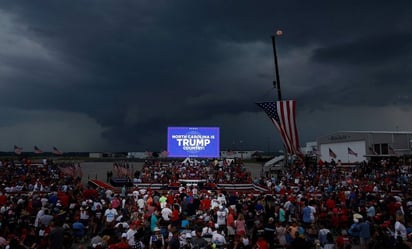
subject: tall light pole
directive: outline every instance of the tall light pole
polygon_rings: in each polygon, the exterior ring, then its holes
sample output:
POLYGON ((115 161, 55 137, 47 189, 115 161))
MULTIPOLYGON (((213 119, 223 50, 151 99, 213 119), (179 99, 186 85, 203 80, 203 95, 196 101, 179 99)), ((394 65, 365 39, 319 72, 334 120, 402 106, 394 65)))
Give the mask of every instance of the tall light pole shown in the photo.
POLYGON ((278 90, 277 91, 278 100, 281 101, 282 99, 281 91, 280 82, 279 72, 277 55, 276 46, 276 41, 275 37, 283 35, 283 31, 281 30, 277 30, 275 34, 277 35, 272 35, 272 42, 274 58, 275 72, 275 80, 273 83, 274 87, 278 90))
MULTIPOLYGON (((283 31, 281 30, 277 30, 275 33, 275 35, 272 35, 272 42, 274 58, 275 74, 275 80, 273 83, 274 87, 277 89, 277 93, 278 101, 281 101, 282 99, 281 89, 280 84, 279 70, 278 63, 276 45, 276 36, 281 36, 283 35, 283 31)), ((284 165, 285 169, 287 167, 288 155, 287 149, 285 145, 284 146, 284 165)))

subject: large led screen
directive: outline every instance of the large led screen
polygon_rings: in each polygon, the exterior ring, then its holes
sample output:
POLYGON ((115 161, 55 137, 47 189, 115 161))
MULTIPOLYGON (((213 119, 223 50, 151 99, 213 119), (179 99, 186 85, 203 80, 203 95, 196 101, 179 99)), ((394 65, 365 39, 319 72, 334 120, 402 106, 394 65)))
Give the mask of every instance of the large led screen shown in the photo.
POLYGON ((220 146, 219 127, 168 127, 168 141, 167 145, 168 149, 168 157, 183 157, 206 158, 218 158, 220 155, 220 146))

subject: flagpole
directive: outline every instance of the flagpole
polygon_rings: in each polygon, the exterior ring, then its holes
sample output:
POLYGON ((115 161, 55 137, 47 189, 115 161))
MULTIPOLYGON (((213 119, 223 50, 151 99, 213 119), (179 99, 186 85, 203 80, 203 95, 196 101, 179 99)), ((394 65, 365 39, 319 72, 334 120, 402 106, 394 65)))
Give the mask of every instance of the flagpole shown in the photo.
MULTIPOLYGON (((280 83, 279 71, 277 54, 276 45, 276 41, 275 35, 273 35, 271 36, 272 40, 273 52, 274 57, 275 75, 275 81, 273 81, 273 84, 276 89, 277 89, 277 93, 278 101, 282 101, 282 97, 280 83)), ((288 152, 286 147, 284 144, 284 166, 286 169, 287 165, 288 157, 288 152)), ((278 36, 282 35, 284 33, 280 30, 277 30, 275 34, 278 36)))
MULTIPOLYGON (((274 86, 277 90, 277 96, 279 101, 283 100, 282 99, 281 89, 280 84, 279 70, 278 65, 277 53, 276 46, 275 35, 272 35, 272 42, 274 58, 275 74, 275 76, 276 80, 272 82, 274 86)), ((282 31, 278 30, 277 32, 276 30, 276 35, 282 35, 283 33, 282 31)))
MULTIPOLYGON (((274 81, 273 82, 274 87, 276 87, 278 95, 278 100, 281 101, 282 99, 282 93, 280 89, 280 82, 279 71, 278 60, 278 56, 276 50, 276 40, 275 35, 272 35, 273 56, 273 60, 275 64, 275 74, 276 80, 274 81)), ((275 34, 279 36, 283 34, 284 33, 280 30, 277 30, 275 34)))

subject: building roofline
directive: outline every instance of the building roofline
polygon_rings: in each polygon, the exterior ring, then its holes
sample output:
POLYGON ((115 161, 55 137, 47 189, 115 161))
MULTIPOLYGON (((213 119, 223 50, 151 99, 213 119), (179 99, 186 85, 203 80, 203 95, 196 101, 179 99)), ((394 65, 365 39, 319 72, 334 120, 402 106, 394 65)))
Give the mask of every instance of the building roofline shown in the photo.
POLYGON ((351 133, 366 133, 383 134, 387 133, 400 134, 412 134, 412 131, 338 131, 337 133, 341 132, 344 133, 342 132, 351 133))

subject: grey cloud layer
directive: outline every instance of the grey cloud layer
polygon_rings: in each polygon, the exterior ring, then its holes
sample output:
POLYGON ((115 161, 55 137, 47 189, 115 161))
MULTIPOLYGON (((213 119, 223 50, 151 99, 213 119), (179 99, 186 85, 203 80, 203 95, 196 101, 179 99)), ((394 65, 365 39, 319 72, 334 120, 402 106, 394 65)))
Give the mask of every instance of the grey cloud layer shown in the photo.
MULTIPOLYGON (((222 127, 222 148, 230 147, 238 137, 247 136, 251 147, 266 149, 265 132, 273 136, 270 125, 265 123, 263 131, 252 134, 250 128, 268 120, 260 113, 255 124, 237 119, 259 112, 253 102, 275 97, 274 91, 267 94, 273 80, 273 61, 270 37, 278 26, 286 31, 278 40, 278 45, 283 95, 298 100, 300 116, 307 117, 307 113, 350 105, 354 107, 399 105, 407 109, 410 103, 408 94, 411 65, 410 3, 403 0, 390 5, 385 1, 344 2, 340 4, 323 1, 312 3, 297 1, 282 3, 267 1, 252 4, 246 1, 175 1, 95 1, 45 1, 41 4, 30 1, 0 1, 0 9, 5 15, 0 21, 9 25, 0 34, 0 51, 4 56, 0 59, 1 85, 0 102, 2 106, 27 110, 43 110, 82 113, 95 120, 102 129, 102 136, 112 144, 111 150, 140 150, 152 147, 153 150, 164 148, 167 125, 214 125, 222 127)), ((305 128, 301 133, 304 139, 314 139, 318 131, 305 128)), ((309 123, 309 119, 300 123, 309 123)))

